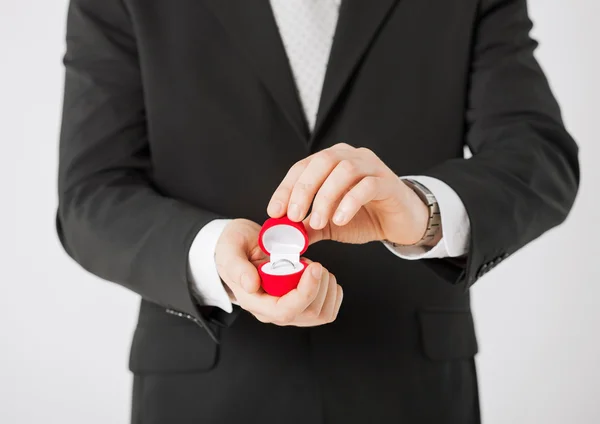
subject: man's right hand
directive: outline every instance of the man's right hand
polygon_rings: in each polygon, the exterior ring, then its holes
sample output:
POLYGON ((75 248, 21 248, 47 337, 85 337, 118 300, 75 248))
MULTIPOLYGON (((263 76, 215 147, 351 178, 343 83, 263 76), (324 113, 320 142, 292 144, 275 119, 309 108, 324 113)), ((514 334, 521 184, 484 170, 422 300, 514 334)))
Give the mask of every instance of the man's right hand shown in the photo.
POLYGON ((342 302, 343 292, 334 275, 327 271, 322 265, 305 260, 309 264, 301 279, 297 288, 280 298, 269 295, 262 290, 257 267, 268 260, 268 256, 261 250, 258 241, 260 226, 250 220, 238 219, 232 221, 227 225, 217 243, 215 258, 218 272, 226 287, 233 302, 252 314, 261 322, 284 326, 311 327, 330 323, 336 320, 342 302))

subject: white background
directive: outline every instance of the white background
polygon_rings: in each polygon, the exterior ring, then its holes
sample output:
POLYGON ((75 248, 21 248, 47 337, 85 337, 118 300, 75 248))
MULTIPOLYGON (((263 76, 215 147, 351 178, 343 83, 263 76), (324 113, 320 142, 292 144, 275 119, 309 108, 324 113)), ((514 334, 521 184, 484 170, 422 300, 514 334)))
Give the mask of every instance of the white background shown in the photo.
MULTIPOLYGON (((130 338, 136 321, 137 297, 123 289, 86 274, 71 262, 60 249, 53 229, 56 200, 55 178, 62 83, 62 58, 66 0, 0 0, 0 251, 0 422, 4 424, 38 423, 128 423, 131 379, 126 367, 130 338)), ((600 147, 598 126, 600 105, 600 2, 593 0, 532 0, 529 7, 536 26, 534 34, 541 42, 538 56, 562 105, 566 123, 580 144, 583 175, 582 189, 575 208, 567 223, 517 254, 476 284, 473 293, 481 351, 478 360, 484 422, 488 424, 525 423, 562 424, 566 423, 591 424, 600 423, 600 263, 598 241, 600 165, 600 147)))

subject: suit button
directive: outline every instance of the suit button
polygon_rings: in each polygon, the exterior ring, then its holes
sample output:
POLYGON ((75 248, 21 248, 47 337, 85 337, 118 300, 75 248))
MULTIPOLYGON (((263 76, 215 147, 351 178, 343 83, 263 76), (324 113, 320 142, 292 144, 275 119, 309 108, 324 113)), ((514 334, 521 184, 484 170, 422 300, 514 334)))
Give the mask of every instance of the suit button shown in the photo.
POLYGON ((480 278, 485 275, 488 269, 489 265, 489 263, 484 263, 480 268, 477 274, 477 277, 480 278))

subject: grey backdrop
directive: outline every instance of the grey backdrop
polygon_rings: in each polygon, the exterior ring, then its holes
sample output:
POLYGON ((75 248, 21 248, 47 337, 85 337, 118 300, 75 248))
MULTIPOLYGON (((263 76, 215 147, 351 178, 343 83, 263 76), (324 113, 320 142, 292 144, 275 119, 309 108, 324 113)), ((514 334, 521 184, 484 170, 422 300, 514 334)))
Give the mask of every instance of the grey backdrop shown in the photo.
MULTIPOLYGON (((84 273, 60 251, 53 227, 58 124, 61 104, 63 35, 66 0, 0 0, 0 277, 0 422, 4 424, 39 423, 128 423, 131 378, 126 369, 129 343, 135 321, 137 299, 133 294, 84 273)), ((561 424, 565 423, 590 424, 600 423, 600 282, 598 236, 598 202, 600 178, 598 128, 600 104, 600 47, 600 3, 594 0, 530 0, 531 13, 537 26, 533 34, 543 42, 537 54, 563 107, 566 122, 580 144, 583 175, 582 191, 568 223, 523 250, 475 285, 473 295, 481 352, 478 357, 484 422, 489 424, 522 423, 561 424)))

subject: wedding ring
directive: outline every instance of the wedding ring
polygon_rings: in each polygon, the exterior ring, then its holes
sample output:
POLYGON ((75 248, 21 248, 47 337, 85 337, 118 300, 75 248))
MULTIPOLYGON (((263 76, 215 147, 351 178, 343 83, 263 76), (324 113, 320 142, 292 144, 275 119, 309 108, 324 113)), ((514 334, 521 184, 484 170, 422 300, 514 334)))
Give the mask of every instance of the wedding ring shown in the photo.
POLYGON ((273 263, 271 267, 273 269, 275 269, 283 265, 280 264, 285 264, 290 266, 293 268, 295 268, 295 266, 293 262, 287 259, 281 259, 274 262, 273 263))

